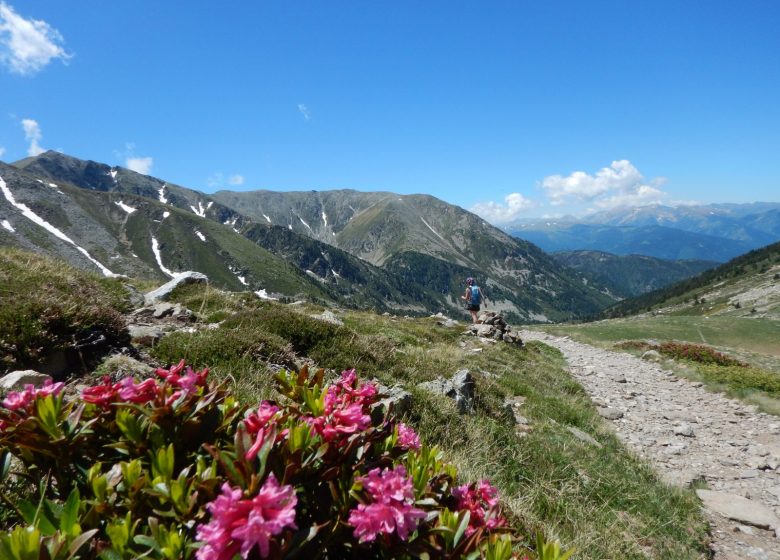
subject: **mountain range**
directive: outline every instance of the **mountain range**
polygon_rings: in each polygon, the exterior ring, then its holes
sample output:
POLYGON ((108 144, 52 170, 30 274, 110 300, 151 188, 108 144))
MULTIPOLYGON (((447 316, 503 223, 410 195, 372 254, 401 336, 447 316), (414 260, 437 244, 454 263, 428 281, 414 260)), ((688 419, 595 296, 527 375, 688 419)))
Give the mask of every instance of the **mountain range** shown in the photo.
POLYGON ((780 203, 757 202, 748 204, 722 204, 669 206, 655 205, 598 212, 581 218, 568 217, 507 225, 504 229, 514 236, 533 242, 546 251, 595 250, 621 255, 637 254, 667 259, 695 259, 724 262, 753 249, 765 246, 780 239, 780 203))
POLYGON ((460 295, 466 275, 476 277, 490 297, 490 304, 515 321, 550 321, 588 315, 615 301, 615 297, 586 283, 581 275, 558 263, 533 244, 512 237, 465 210, 429 196, 357 191, 291 192, 257 191, 240 193, 224 191, 211 195, 127 170, 50 151, 9 165, 0 163, 0 243, 60 257, 84 269, 161 281, 187 269, 205 273, 215 285, 233 290, 252 290, 262 297, 303 297, 357 307, 413 313, 461 310, 460 295))

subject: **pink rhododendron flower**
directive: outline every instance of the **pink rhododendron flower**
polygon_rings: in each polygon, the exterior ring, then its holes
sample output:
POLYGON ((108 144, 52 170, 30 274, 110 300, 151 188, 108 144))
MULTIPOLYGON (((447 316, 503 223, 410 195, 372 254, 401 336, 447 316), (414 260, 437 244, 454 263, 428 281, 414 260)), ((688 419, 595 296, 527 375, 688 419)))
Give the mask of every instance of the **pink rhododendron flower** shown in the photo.
POLYGON ((241 558, 247 559, 256 545, 262 558, 266 558, 269 554, 272 537, 279 534, 286 528, 297 528, 295 521, 295 509, 297 498, 293 487, 289 485, 281 486, 271 472, 257 496, 250 499, 242 499, 242 492, 240 488, 232 488, 226 482, 222 487, 222 494, 206 506, 212 515, 211 521, 197 528, 197 539, 206 544, 195 553, 198 560, 232 560, 236 554, 240 554, 241 558))
POLYGON ((452 494, 458 501, 458 509, 463 510, 468 510, 470 514, 469 526, 466 531, 466 535, 471 535, 478 527, 485 527, 490 530, 506 525, 505 517, 501 516, 499 508, 498 491, 485 479, 476 484, 463 485, 453 489, 452 494))
POLYGON ((414 493, 411 480, 403 466, 398 466, 394 470, 374 468, 366 476, 358 478, 371 499, 370 504, 360 504, 350 512, 348 523, 354 527, 354 536, 362 542, 373 541, 378 534, 390 534, 395 531, 404 542, 416 528, 420 520, 425 518, 425 512, 413 506, 414 500, 414 493))
POLYGON ((100 385, 89 387, 82 391, 82 399, 86 402, 99 406, 107 409, 111 402, 115 401, 117 397, 116 391, 108 376, 104 376, 100 385))
POLYGON ((270 403, 267 401, 263 401, 257 411, 248 414, 244 421, 248 433, 255 436, 255 441, 245 455, 246 460, 251 460, 255 458, 262 447, 273 425, 273 420, 279 411, 279 407, 270 403))
POLYGON ((398 423, 397 427, 398 433, 398 445, 407 449, 419 450, 421 446, 421 442, 419 437, 413 429, 403 423, 398 423))
POLYGON ((170 370, 159 368, 155 371, 156 375, 164 379, 170 386, 177 388, 182 389, 184 393, 190 394, 196 392, 198 387, 206 387, 206 378, 209 372, 208 368, 196 373, 190 366, 186 366, 183 359, 177 365, 170 368, 170 370), (180 373, 184 371, 183 375, 180 373))
POLYGON ((372 384, 364 384, 358 385, 355 370, 353 369, 342 372, 341 378, 333 385, 328 388, 324 400, 324 411, 322 416, 303 418, 329 443, 342 434, 353 434, 369 427, 371 423, 368 407, 374 402, 374 398, 377 393, 376 387, 372 384))
POLYGON ((36 389, 33 384, 26 384, 23 391, 18 392, 14 391, 9 392, 3 402, 3 406, 11 410, 24 410, 29 408, 38 396, 42 397, 59 394, 64 386, 63 382, 54 383, 48 378, 41 387, 36 389))
POLYGON ((128 401, 137 404, 142 404, 154 400, 159 393, 160 389, 155 379, 150 378, 139 383, 135 383, 133 378, 127 377, 121 380, 116 386, 118 396, 124 401, 128 401))

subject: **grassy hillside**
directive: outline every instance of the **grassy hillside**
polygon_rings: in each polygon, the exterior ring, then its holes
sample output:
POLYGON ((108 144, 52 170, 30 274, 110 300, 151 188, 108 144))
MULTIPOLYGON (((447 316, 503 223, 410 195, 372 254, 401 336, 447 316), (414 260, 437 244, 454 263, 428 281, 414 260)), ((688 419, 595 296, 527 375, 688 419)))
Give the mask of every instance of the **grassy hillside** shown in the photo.
MULTIPOLYGON (((156 365, 168 366, 183 358, 196 367, 210 366, 216 379, 226 381, 246 403, 255 403, 262 398, 279 398, 270 380, 273 371, 306 363, 327 368, 328 376, 354 366, 361 377, 375 379, 389 386, 398 384, 410 392, 413 400, 403 419, 417 430, 426 444, 439 446, 466 479, 489 478, 499 489, 513 525, 529 537, 517 547, 524 551, 536 530, 577 549, 576 558, 700 558, 706 554, 706 528, 693 493, 669 488, 659 481, 650 466, 628 452, 596 412, 585 392, 567 373, 560 353, 536 342, 523 347, 503 343, 483 345, 464 333, 462 327, 445 328, 433 318, 409 319, 356 311, 338 313, 345 324, 340 326, 310 317, 324 308, 259 301, 245 294, 225 293, 208 286, 189 286, 175 291, 173 298, 211 320, 225 319, 218 327, 175 332, 146 350, 156 365), (417 384, 441 376, 448 377, 461 368, 471 369, 476 381, 475 412, 459 416, 452 401, 420 390, 417 384), (517 427, 503 404, 508 398, 522 403, 520 411, 529 423, 517 427), (597 439, 601 447, 581 441, 568 428, 577 427, 597 439)), ((104 285, 110 295, 118 280, 79 279, 94 290, 104 285)), ((49 270, 31 267, 27 282, 46 282, 35 274, 49 270)), ((31 294, 18 292, 15 310, 31 294)), ((57 263, 60 273, 67 272, 79 278, 74 270, 57 263)), ((66 293, 69 285, 53 284, 53 290, 66 293)), ((13 523, 13 512, 8 512, 3 523, 13 523)))
POLYGON ((707 316, 718 315, 780 318, 780 242, 747 253, 695 277, 647 294, 621 302, 605 310, 602 316, 611 317, 621 317, 643 312, 656 311, 675 314, 707 316))
POLYGON ((581 273, 589 282, 607 289, 610 293, 623 298, 629 298, 662 288, 697 275, 706 270, 717 266, 717 262, 694 260, 669 260, 639 255, 631 255, 621 256, 603 252, 582 250, 561 252, 552 255, 558 262, 581 273))
MULTIPOLYGON (((376 379, 389 386, 398 383, 413 393, 412 406, 404 418, 420 432, 426 443, 440 445, 463 473, 473 478, 487 477, 496 484, 527 533, 539 529, 578 549, 577 558, 643 558, 646 553, 654 557, 697 558, 704 552, 703 526, 691 494, 666 487, 658 481, 650 468, 626 451, 596 413, 583 389, 567 375, 561 355, 540 343, 521 348, 505 344, 489 345, 476 354, 474 339, 463 337, 461 328, 447 329, 436 325, 435 319, 405 319, 360 312, 343 313, 344 326, 333 325, 308 317, 323 310, 319 308, 292 309, 283 305, 256 302, 223 323, 217 330, 170 335, 151 351, 164 364, 183 358, 198 366, 209 364, 216 376, 233 378, 245 399, 274 395, 269 376, 274 364, 289 365, 306 359, 335 371, 353 364, 361 375, 376 379), (447 377, 464 366, 477 374, 477 413, 469 416, 456 415, 452 402, 417 389, 417 384, 440 375, 447 377), (523 414, 529 420, 530 432, 517 432, 507 418, 502 402, 510 397, 524 397, 523 414), (591 434, 605 446, 600 449, 581 442, 566 429, 573 425, 591 434)), ((183 302, 198 301, 198 288, 190 288, 176 297, 183 302)), ((213 304, 237 309, 228 300, 213 304)))

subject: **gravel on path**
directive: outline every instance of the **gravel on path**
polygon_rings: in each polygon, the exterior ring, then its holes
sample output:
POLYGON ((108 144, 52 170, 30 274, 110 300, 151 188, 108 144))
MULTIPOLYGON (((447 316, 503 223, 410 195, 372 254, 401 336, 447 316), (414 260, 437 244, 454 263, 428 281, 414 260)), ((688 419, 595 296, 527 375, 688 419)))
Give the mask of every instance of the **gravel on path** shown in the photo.
POLYGON ((708 390, 700 384, 678 377, 658 364, 626 353, 611 351, 541 332, 525 330, 519 334, 524 341, 537 340, 559 349, 565 357, 573 377, 584 386, 602 416, 612 423, 619 438, 635 452, 652 463, 668 483, 688 487, 695 483, 704 483, 709 492, 700 492, 712 529, 712 551, 716 560, 748 559, 757 560, 780 560, 780 418, 757 411, 755 407, 708 390))

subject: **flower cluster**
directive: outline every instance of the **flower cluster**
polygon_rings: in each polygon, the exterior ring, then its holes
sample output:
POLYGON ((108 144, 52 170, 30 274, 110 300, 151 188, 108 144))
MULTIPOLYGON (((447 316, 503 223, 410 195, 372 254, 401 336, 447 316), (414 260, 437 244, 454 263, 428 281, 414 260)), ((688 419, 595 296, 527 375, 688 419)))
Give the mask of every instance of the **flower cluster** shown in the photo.
POLYGON ((198 527, 197 538, 206 544, 195 553, 198 560, 232 560, 238 553, 243 559, 247 558, 256 546, 262 559, 269 556, 272 537, 279 535, 287 528, 295 529, 295 508, 297 501, 294 488, 289 485, 281 486, 271 472, 257 495, 252 498, 244 499, 242 488, 232 488, 226 482, 222 487, 222 494, 206 506, 212 516, 211 522, 198 527))
POLYGON ((24 390, 19 392, 12 391, 8 393, 2 403, 5 408, 16 411, 30 413, 35 400, 39 397, 43 397, 51 395, 58 395, 64 386, 63 382, 54 383, 48 378, 44 383, 42 387, 36 389, 35 385, 29 384, 25 385, 24 390))
POLYGON ((411 427, 397 421, 390 410, 380 405, 375 384, 359 383, 354 370, 344 371, 333 385, 323 383, 324 370, 277 373, 280 402, 262 401, 257 407, 246 408, 222 385, 208 386, 206 369, 197 373, 182 362, 170 369, 158 369, 154 378, 139 380, 128 377, 112 383, 110 377, 74 396, 62 396, 62 384, 50 384, 7 395, 0 410, 0 465, 10 452, 32 473, 49 473, 55 483, 41 486, 18 511, 40 511, 34 519, 17 518, 13 535, 0 531, 0 552, 10 542, 32 544, 14 557, 95 560, 99 557, 208 560, 291 557, 461 557, 511 560, 513 535, 501 513, 496 490, 485 481, 470 485, 458 481, 456 467, 444 461, 440 450, 425 445, 411 427), (39 551, 62 551, 62 555, 31 551, 38 545, 39 551))
POLYGON ((208 369, 196 372, 182 361, 168 370, 160 368, 155 371, 156 375, 164 380, 160 384, 155 378, 149 378, 137 383, 132 377, 126 377, 116 383, 112 383, 108 376, 104 376, 101 384, 82 390, 82 400, 106 409, 114 402, 127 402, 137 404, 145 404, 160 398, 164 399, 165 404, 170 405, 179 400, 182 396, 196 393, 198 389, 207 385, 206 380, 208 369))
POLYGON ((411 480, 407 475, 405 467, 401 465, 392 470, 375 468, 365 476, 357 478, 370 498, 368 504, 360 504, 350 512, 349 522, 354 528, 354 535, 360 542, 373 541, 378 534, 392 534, 395 530, 401 540, 406 541, 410 533, 415 530, 420 520, 426 517, 425 512, 413 506, 414 500, 414 493, 411 480))
POLYGON ((452 494, 458 501, 458 509, 470 511, 470 519, 466 534, 470 536, 474 531, 481 527, 491 530, 506 526, 506 520, 500 513, 497 489, 486 480, 477 483, 459 486, 453 489, 452 494))
POLYGON ((331 442, 343 435, 349 435, 366 429, 371 424, 371 418, 368 412, 370 405, 374 402, 377 392, 375 385, 369 383, 359 384, 354 369, 342 372, 340 379, 333 385, 328 388, 324 397, 324 413, 318 416, 305 419, 325 441, 331 442))

